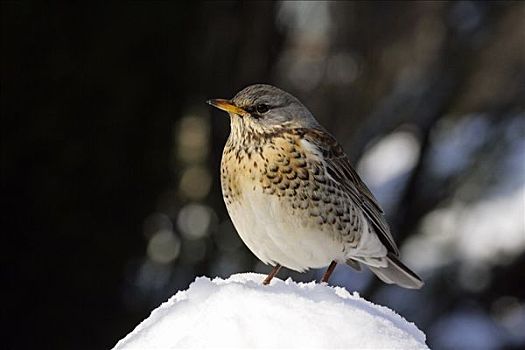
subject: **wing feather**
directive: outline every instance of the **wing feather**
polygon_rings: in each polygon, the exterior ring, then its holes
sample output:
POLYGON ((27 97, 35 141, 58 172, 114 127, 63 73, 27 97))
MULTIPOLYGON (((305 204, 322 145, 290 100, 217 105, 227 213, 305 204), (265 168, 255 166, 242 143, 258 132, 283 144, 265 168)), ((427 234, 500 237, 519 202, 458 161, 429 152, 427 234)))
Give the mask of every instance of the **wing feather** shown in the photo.
POLYGON ((326 166, 326 170, 331 177, 343 187, 354 201, 360 208, 373 225, 380 240, 387 247, 388 251, 398 256, 399 251, 390 231, 389 227, 384 217, 382 209, 374 196, 350 164, 347 156, 343 149, 333 137, 324 130, 310 128, 297 130, 305 140, 315 145, 321 152, 326 166))

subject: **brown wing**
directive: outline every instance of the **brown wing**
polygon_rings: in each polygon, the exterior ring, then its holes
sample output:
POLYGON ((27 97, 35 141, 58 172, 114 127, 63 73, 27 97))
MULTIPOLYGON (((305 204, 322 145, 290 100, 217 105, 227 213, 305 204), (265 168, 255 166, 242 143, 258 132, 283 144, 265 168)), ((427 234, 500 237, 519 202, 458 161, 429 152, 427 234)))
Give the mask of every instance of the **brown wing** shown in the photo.
POLYGON ((350 164, 346 154, 343 149, 334 138, 325 131, 317 129, 298 129, 297 132, 306 140, 317 146, 321 150, 324 159, 326 163, 327 171, 333 179, 343 186, 351 197, 359 206, 376 229, 379 238, 389 251, 397 256, 399 255, 399 251, 384 217, 382 209, 373 195, 350 164))

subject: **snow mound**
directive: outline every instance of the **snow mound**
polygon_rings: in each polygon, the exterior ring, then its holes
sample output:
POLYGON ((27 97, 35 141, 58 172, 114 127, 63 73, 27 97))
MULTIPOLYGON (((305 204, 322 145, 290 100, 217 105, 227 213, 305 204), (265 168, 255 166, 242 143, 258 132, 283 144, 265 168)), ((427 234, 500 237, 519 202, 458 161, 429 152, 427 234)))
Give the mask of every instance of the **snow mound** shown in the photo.
POLYGON ((227 279, 199 277, 191 284, 188 290, 179 292, 155 310, 128 335, 117 343, 114 349, 227 348, 369 348, 428 349, 425 343, 425 336, 417 327, 386 307, 375 305, 360 297, 357 293, 351 294, 343 288, 312 283, 297 283, 289 279, 285 281, 274 278, 270 286, 261 285, 264 275, 252 273, 235 274, 227 279))

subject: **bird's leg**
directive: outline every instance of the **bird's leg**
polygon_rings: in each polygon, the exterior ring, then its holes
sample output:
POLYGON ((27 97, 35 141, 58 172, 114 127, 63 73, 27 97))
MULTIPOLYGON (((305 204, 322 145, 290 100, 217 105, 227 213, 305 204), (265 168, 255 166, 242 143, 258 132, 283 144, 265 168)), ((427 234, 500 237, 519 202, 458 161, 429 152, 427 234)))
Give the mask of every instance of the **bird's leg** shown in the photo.
POLYGON ((272 271, 269 273, 263 282, 263 285, 268 285, 271 281, 274 276, 278 273, 282 265, 276 264, 272 271))
POLYGON ((337 264, 335 261, 332 261, 324 274, 321 280, 322 283, 328 283, 328 281, 337 264))

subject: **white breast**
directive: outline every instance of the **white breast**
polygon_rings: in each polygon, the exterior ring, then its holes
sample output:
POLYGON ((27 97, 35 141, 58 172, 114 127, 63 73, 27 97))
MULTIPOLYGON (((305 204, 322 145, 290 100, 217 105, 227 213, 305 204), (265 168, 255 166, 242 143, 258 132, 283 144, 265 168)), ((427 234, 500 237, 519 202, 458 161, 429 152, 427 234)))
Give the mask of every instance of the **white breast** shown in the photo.
POLYGON ((246 184, 242 191, 241 199, 233 202, 227 206, 230 215, 239 235, 251 251, 264 263, 273 265, 277 263, 293 270, 302 271, 312 268, 319 268, 329 265, 332 260, 345 261, 342 243, 328 233, 309 223, 309 219, 293 212, 291 205, 275 195, 264 194, 259 188, 246 184))

